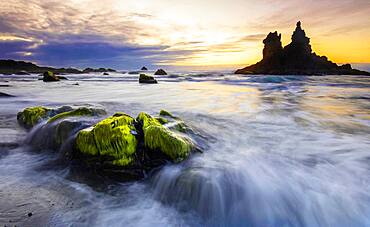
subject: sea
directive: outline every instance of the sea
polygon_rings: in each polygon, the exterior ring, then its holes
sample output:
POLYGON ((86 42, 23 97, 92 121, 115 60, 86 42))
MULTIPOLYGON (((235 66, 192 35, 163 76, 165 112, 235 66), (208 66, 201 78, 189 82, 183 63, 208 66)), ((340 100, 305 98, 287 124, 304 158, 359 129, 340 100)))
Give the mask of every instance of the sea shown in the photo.
POLYGON ((174 71, 165 76, 155 76, 159 84, 138 84, 138 74, 130 74, 126 72, 65 75, 69 79, 58 82, 45 83, 36 75, 0 75, 0 91, 13 97, 0 97, 0 226, 196 226, 370 226, 370 77, 345 75, 313 76, 236 75, 229 71, 201 72, 178 72, 174 71), (170 163, 150 173, 143 180, 123 182, 83 177, 83 173, 77 173, 68 165, 55 164, 59 151, 31 147, 29 141, 37 131, 28 131, 18 125, 16 117, 17 113, 27 107, 41 105, 49 107, 88 105, 104 108, 110 115, 120 111, 135 116, 142 111, 155 115, 163 108, 184 120, 202 139, 198 140, 203 152, 193 154, 186 160, 178 164, 170 163))

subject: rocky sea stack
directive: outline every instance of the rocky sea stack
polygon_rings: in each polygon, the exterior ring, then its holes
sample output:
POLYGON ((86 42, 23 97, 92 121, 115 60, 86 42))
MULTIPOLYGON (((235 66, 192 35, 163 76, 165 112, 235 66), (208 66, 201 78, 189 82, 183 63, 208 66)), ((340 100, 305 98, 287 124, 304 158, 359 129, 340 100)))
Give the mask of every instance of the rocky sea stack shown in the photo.
POLYGON ((301 22, 298 22, 292 36, 292 39, 291 43, 284 47, 282 47, 281 36, 278 32, 271 32, 263 41, 264 45, 263 54, 263 59, 259 62, 255 64, 236 71, 235 74, 251 74, 296 75, 370 75, 370 73, 368 72, 352 69, 351 64, 345 64, 340 66, 332 62, 325 56, 319 56, 311 50, 310 40, 305 33, 301 26, 301 22))

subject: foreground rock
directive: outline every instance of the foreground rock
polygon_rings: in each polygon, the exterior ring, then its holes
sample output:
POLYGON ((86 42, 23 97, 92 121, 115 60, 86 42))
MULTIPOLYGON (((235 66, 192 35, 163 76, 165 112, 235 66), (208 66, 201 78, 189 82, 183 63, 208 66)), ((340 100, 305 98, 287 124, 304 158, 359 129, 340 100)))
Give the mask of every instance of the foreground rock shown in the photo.
POLYGON ((167 75, 166 71, 163 70, 163 69, 159 69, 153 74, 156 75, 167 75))
POLYGON ((140 74, 139 79, 139 83, 143 83, 154 84, 158 83, 156 79, 152 76, 151 76, 144 74, 140 74))
POLYGON ((352 69, 351 65, 347 64, 340 66, 328 60, 328 58, 324 56, 319 56, 311 50, 310 39, 306 36, 305 32, 301 27, 301 22, 298 22, 295 30, 293 34, 291 43, 283 48, 281 41, 281 35, 276 32, 267 34, 269 35, 263 41, 264 45, 263 54, 263 59, 259 62, 255 64, 236 71, 235 74, 262 74, 285 75, 325 75, 329 74, 336 75, 370 75, 370 73, 368 72, 352 69))
POLYGON ((167 111, 162 110, 159 116, 155 117, 143 112, 134 118, 124 113, 117 113, 94 124, 89 124, 85 117, 102 116, 106 112, 102 110, 84 107, 73 109, 69 107, 63 107, 56 109, 52 109, 44 107, 29 107, 18 114, 18 120, 21 125, 30 128, 42 120, 47 120, 46 123, 36 129, 30 143, 39 150, 66 148, 66 143, 71 142, 70 148, 67 152, 63 152, 63 155, 75 163, 77 162, 89 169, 104 175, 122 180, 142 179, 148 172, 169 162, 178 163, 188 158, 192 152, 197 150, 196 146, 193 141, 187 134, 185 123, 167 111), (182 127, 177 127, 177 125, 182 125, 182 127))

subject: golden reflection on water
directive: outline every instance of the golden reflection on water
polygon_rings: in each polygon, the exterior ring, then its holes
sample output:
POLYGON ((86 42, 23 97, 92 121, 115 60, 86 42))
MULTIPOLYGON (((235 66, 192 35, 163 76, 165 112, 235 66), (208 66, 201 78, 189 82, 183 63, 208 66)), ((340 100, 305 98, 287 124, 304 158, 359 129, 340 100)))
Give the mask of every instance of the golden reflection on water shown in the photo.
POLYGON ((368 99, 361 99, 361 95, 367 94, 368 90, 367 88, 347 88, 311 86, 307 86, 305 96, 301 101, 301 108, 310 114, 319 121, 322 126, 332 129, 336 131, 351 133, 357 133, 369 132, 370 128, 364 123, 370 120, 370 104, 368 99))
POLYGON ((260 105, 261 99, 261 92, 257 88, 244 86, 219 84, 214 82, 204 82, 200 83, 184 83, 182 86, 183 89, 188 91, 198 98, 185 101, 186 106, 190 108, 198 108, 200 104, 207 105, 209 112, 217 114, 245 114, 249 115, 257 112, 260 105))

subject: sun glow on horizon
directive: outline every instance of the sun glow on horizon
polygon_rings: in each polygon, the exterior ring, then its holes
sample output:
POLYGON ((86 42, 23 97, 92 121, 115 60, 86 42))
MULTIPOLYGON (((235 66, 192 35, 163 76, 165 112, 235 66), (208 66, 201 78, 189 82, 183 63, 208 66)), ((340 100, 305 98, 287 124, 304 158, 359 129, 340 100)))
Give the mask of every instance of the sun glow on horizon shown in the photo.
POLYGON ((46 64, 60 64, 62 60, 67 64, 92 61, 102 65, 113 64, 122 69, 129 62, 137 67, 143 64, 153 65, 186 66, 248 65, 262 60, 263 40, 269 32, 277 31, 282 34, 283 45, 288 44, 297 20, 301 20, 315 52, 320 55, 324 55, 336 63, 370 63, 370 21, 370 2, 361 0, 347 1, 343 0, 335 1, 336 7, 332 8, 333 0, 307 2, 303 0, 269 1, 271 0, 234 0, 232 5, 227 0, 181 1, 159 0, 155 1, 143 0, 108 0, 103 2, 96 0, 67 0, 63 2, 53 3, 48 1, 32 2, 25 0, 12 0, 0 3, 0 44, 7 45, 0 58, 22 58, 46 64))

